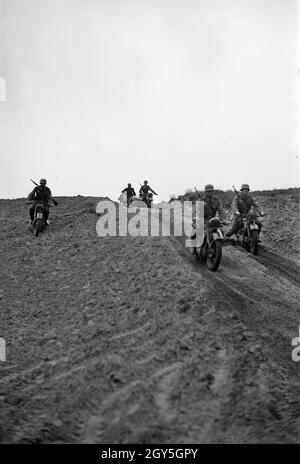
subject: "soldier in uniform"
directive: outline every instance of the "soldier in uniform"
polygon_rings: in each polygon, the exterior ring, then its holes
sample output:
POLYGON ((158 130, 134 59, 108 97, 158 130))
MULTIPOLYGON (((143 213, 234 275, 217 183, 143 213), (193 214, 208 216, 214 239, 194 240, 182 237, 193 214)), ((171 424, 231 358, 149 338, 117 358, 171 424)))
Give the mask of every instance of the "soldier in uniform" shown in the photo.
MULTIPOLYGON (((204 190, 204 197, 200 200, 204 201, 204 225, 206 225, 209 220, 215 217, 218 212, 221 223, 225 221, 225 216, 226 214, 222 206, 221 202, 219 198, 215 192, 213 184, 206 184, 204 190)), ((194 217, 192 226, 194 230, 196 227, 196 219, 194 217)), ((191 239, 195 238, 196 234, 197 233, 193 232, 191 238, 191 239)))
POLYGON ((139 193, 143 200, 146 197, 149 191, 156 195, 158 194, 148 185, 148 181, 146 179, 141 187, 139 191, 139 193))
POLYGON ((210 219, 216 216, 217 212, 218 213, 221 221, 225 220, 225 213, 224 211, 220 200, 216 194, 214 190, 214 186, 211 184, 207 184, 204 189, 204 221, 205 223, 210 219))
POLYGON ((122 192, 127 194, 127 205, 128 207, 131 202, 133 197, 136 196, 135 190, 134 189, 131 184, 132 183, 128 183, 128 184, 127 188, 123 189, 122 192))
POLYGON ((50 209, 49 205, 52 200, 56 207, 59 204, 53 199, 51 191, 46 185, 47 182, 45 178, 40 180, 40 185, 35 187, 32 192, 28 195, 28 199, 32 201, 32 205, 29 210, 31 223, 32 223, 34 219, 34 215, 35 207, 37 203, 42 203, 44 206, 44 215, 47 226, 49 223, 48 219, 49 215, 49 209, 50 209))
MULTIPOLYGON (((264 215, 263 211, 258 203, 252 196, 249 192, 250 192, 250 188, 248 184, 242 184, 240 191, 234 198, 231 206, 233 215, 236 215, 235 219, 231 228, 226 234, 226 237, 230 237, 238 231, 243 220, 243 219, 250 211, 252 209, 260 215, 264 215)), ((262 225, 260 220, 257 217, 256 222, 258 226, 258 233, 260 233, 262 225)))

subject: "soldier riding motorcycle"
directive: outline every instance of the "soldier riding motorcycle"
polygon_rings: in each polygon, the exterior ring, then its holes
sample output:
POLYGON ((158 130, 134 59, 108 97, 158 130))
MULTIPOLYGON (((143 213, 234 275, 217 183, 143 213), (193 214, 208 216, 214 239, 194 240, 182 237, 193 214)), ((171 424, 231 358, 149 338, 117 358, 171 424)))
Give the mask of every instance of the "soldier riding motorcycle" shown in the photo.
POLYGON ((248 184, 242 184, 240 191, 234 198, 231 206, 233 211, 232 218, 234 218, 234 222, 230 230, 226 233, 226 237, 231 238, 229 237, 235 236, 235 241, 238 241, 242 246, 256 256, 258 252, 259 235, 261 231, 262 225, 261 221, 259 220, 259 216, 263 217, 265 215, 257 201, 252 196, 250 193, 250 188, 248 184))
POLYGON ((47 224, 45 218, 45 208, 43 203, 36 203, 34 213, 34 218, 32 222, 32 226, 33 234, 37 237, 41 231, 42 232, 45 228, 47 224))
MULTIPOLYGON (((206 262, 208 269, 214 272, 217 270, 220 264, 222 256, 222 244, 224 239, 222 231, 222 225, 227 223, 224 221, 225 213, 219 199, 214 192, 214 188, 212 184, 205 185, 204 206, 204 237, 202 241, 197 243, 197 238, 195 220, 193 223, 193 227, 195 231, 191 238, 192 239, 196 240, 196 242, 192 252, 196 257, 197 260, 206 262), (218 212, 219 218, 215 217, 218 212)), ((201 198, 197 191, 196 191, 200 200, 201 198)))
POLYGON ((131 184, 132 183, 128 183, 128 184, 127 188, 123 189, 122 192, 122 193, 126 194, 127 202, 127 206, 131 205, 130 204, 133 200, 136 195, 135 191, 131 184))
POLYGON ((145 202, 148 208, 151 208, 151 206, 153 199, 153 194, 156 195, 158 194, 148 185, 148 181, 146 180, 145 180, 139 191, 139 193, 141 200, 145 202))
POLYGON ((51 190, 46 186, 46 179, 40 179, 40 185, 36 184, 36 186, 33 190, 28 196, 28 199, 32 202, 29 210, 30 218, 30 224, 32 225, 34 234, 37 236, 49 223, 49 210, 51 205, 50 203, 52 200, 55 206, 59 204, 52 196, 51 190))

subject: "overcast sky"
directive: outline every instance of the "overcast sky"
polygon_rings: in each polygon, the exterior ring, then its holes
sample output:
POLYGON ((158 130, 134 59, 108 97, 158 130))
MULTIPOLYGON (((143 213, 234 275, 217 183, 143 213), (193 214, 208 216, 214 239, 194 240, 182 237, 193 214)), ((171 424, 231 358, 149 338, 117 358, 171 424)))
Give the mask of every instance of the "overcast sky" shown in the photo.
MULTIPOLYGON (((88 195, 116 197, 129 181, 137 188, 146 179, 159 194, 158 198, 168 200, 171 194, 180 194, 193 185, 203 188, 205 183, 214 183, 215 187, 225 189, 246 182, 254 189, 297 186, 299 172, 297 138, 296 80, 297 76, 297 0, 0 0, 1 16, 1 51, 0 74, 6 82, 6 101, 0 101, 1 143, 0 198, 13 198, 26 196, 32 188, 30 178, 37 180, 45 176, 54 195, 88 195)), ((3 80, 0 84, 3 99, 3 80)))

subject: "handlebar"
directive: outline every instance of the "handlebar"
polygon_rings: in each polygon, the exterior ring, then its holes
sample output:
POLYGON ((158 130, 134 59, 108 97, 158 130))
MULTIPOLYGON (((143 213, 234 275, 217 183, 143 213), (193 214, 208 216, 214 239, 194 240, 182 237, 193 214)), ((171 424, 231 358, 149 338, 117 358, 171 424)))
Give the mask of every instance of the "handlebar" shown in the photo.
MULTIPOLYGON (((25 202, 25 205, 32 205, 33 203, 33 201, 28 201, 30 202, 25 202)), ((48 204, 47 206, 52 207, 53 205, 52 204, 48 204)), ((43 204, 42 202, 39 203, 43 204)), ((38 204, 39 202, 36 203, 38 204)))
MULTIPOLYGON (((246 213, 242 213, 236 212, 232 215, 236 217, 240 216, 247 217, 249 213, 250 212, 246 213)), ((260 214, 256 213, 254 214, 257 214, 258 217, 263 217, 268 215, 268 213, 260 214)))

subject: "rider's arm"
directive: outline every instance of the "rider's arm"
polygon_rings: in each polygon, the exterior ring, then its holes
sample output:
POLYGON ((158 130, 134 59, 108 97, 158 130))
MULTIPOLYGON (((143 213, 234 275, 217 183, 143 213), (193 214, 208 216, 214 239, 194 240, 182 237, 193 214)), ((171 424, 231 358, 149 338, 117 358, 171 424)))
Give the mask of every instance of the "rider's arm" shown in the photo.
POLYGON ((235 196, 232 202, 231 207, 231 213, 234 214, 239 211, 238 210, 237 204, 238 198, 239 197, 235 196))
POLYGON ((150 186, 149 189, 153 194, 157 195, 157 194, 150 186))
POLYGON ((223 208, 220 200, 218 198, 218 213, 221 221, 224 221, 226 217, 226 214, 223 208))
POLYGON ((132 191, 133 196, 136 196, 135 190, 133 188, 132 191))
POLYGON ((30 192, 27 198, 32 201, 34 199, 36 191, 36 187, 31 191, 33 192, 30 192))
POLYGON ((252 204, 252 205, 255 210, 255 212, 256 210, 258 214, 262 214, 263 213, 262 209, 257 201, 252 197, 251 196, 252 204))
POLYGON ((56 207, 58 204, 54 198, 53 198, 50 188, 49 190, 49 195, 48 199, 49 197, 49 202, 52 201, 56 207))
POLYGON ((48 187, 48 199, 49 203, 50 201, 54 201, 53 200, 52 194, 50 189, 48 187))

